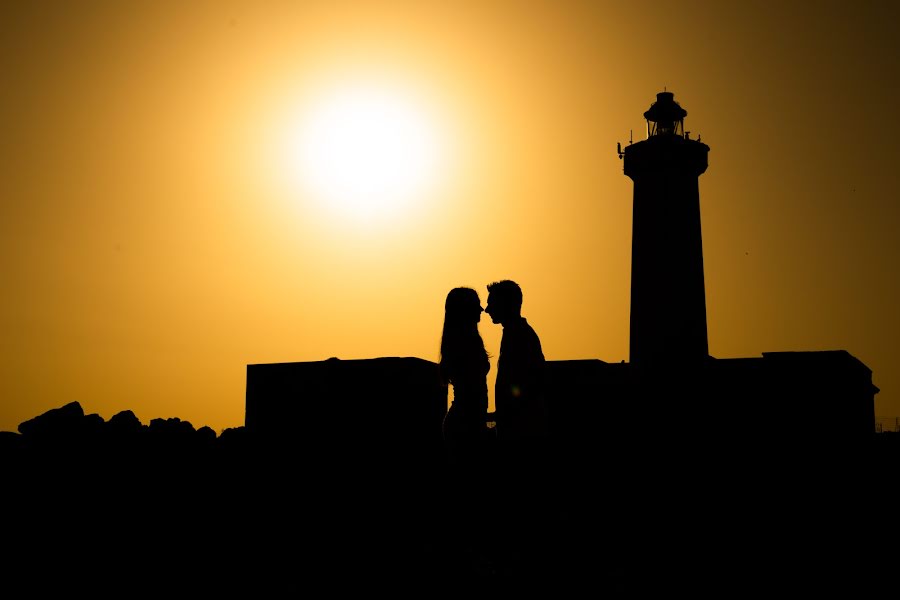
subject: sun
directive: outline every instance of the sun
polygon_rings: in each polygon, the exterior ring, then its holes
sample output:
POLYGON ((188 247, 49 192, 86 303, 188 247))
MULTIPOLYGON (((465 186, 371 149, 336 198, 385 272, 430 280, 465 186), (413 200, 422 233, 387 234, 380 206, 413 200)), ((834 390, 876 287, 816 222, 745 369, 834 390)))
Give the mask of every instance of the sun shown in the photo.
POLYGON ((422 98, 409 89, 395 84, 377 84, 368 80, 331 85, 307 101, 288 134, 286 157, 291 178, 307 197, 341 215, 364 221, 398 216, 411 209, 416 201, 423 201, 439 180, 445 155, 437 121, 422 98))

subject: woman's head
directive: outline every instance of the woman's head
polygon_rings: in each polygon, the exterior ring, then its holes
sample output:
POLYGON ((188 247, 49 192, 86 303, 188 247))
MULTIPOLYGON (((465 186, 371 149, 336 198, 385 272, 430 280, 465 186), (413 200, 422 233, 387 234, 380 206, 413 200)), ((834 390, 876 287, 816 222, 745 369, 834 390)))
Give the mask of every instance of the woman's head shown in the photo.
POLYGON ((458 287, 451 290, 446 297, 445 306, 445 324, 450 324, 459 325, 469 323, 473 323, 477 324, 480 320, 483 311, 478 293, 474 289, 466 287, 458 287))
POLYGON ((478 326, 483 310, 478 293, 473 288, 457 287, 448 292, 445 303, 445 314, 440 349, 441 358, 440 363, 442 374, 446 381, 454 381, 462 364, 470 364, 472 359, 482 362, 485 370, 489 369, 488 355, 485 351, 483 342, 478 331, 478 326))

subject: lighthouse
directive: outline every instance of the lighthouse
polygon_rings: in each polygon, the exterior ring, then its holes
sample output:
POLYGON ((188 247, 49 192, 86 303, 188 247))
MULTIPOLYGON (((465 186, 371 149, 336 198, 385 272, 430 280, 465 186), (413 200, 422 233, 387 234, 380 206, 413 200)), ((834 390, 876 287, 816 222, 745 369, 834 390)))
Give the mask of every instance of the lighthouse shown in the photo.
POLYGON ((698 177, 707 170, 709 146, 685 133, 683 121, 688 112, 675 101, 673 92, 664 91, 657 94, 656 100, 644 114, 647 124, 647 138, 619 149, 619 157, 624 159, 624 172, 633 182, 633 212, 630 320, 630 362, 636 365, 657 366, 676 363, 682 364, 699 363, 708 358, 708 345, 698 177))

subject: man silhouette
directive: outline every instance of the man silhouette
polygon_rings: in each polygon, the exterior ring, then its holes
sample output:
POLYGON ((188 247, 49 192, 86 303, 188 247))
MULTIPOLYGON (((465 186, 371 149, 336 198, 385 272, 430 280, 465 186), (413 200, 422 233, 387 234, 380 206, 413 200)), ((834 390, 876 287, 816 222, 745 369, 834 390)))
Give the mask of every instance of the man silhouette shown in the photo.
POLYGON ((501 280, 489 284, 486 311, 493 323, 503 326, 495 387, 495 417, 498 443, 507 467, 517 469, 524 467, 535 467, 542 464, 546 450, 546 439, 548 432, 548 415, 545 401, 544 378, 545 359, 539 337, 533 328, 521 314, 522 290, 516 282, 509 280, 501 280))
POLYGON ((548 469, 548 418, 544 386, 544 371, 545 361, 540 340, 535 331, 521 315, 522 293, 520 286, 510 279, 489 283, 486 311, 493 323, 503 326, 495 387, 495 413, 498 456, 497 534, 499 569, 532 579, 541 569, 541 556, 545 556, 548 518, 545 497, 548 469))

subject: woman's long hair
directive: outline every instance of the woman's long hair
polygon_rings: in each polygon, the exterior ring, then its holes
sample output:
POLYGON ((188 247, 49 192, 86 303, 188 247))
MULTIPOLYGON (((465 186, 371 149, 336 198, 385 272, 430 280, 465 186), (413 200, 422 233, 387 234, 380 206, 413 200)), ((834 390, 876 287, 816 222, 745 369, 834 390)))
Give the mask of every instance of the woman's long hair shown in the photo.
POLYGON ((448 293, 445 303, 445 313, 440 348, 440 370, 443 380, 447 383, 453 383, 456 377, 472 368, 481 369, 486 373, 489 368, 489 358, 478 328, 478 323, 481 311, 479 297, 475 289, 464 287, 456 287, 448 293))

